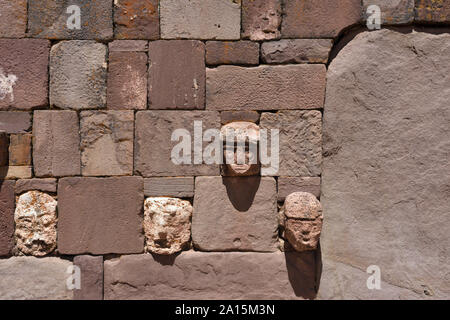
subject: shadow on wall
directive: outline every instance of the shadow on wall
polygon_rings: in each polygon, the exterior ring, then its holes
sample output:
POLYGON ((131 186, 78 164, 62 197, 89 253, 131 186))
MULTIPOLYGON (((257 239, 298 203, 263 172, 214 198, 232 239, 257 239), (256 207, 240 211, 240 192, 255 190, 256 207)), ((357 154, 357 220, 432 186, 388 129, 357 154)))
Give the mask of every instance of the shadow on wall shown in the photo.
POLYGON ((7 174, 7 173, 9 161, 9 138, 6 132, 2 131, 0 131, 0 188, 7 174))
POLYGON ((248 177, 223 177, 222 180, 227 190, 228 197, 235 209, 241 212, 245 212, 249 210, 252 205, 260 184, 261 178, 260 176, 250 176, 248 177))

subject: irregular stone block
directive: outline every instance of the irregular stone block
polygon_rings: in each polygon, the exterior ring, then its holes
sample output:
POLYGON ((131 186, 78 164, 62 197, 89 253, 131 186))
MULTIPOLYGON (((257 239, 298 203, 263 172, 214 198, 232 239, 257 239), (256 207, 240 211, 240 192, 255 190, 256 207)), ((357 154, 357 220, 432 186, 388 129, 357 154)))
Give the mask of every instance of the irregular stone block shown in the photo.
MULTIPOLYGON (((209 129, 220 129, 220 120, 218 112, 204 111, 140 111, 136 113, 135 134, 135 159, 134 166, 135 174, 139 174, 145 177, 156 176, 164 177, 169 176, 189 176, 212 175, 219 175, 219 164, 206 164, 203 158, 198 161, 199 164, 194 163, 194 133, 194 129, 195 121, 201 121, 203 133, 209 129), (187 157, 187 163, 176 164, 177 162, 172 161, 172 150, 184 141, 191 146, 191 150, 184 150, 187 157), (182 136, 171 142, 173 133, 178 129, 183 129, 187 130, 186 135, 190 134, 190 138, 182 136)), ((203 142, 202 145, 203 151, 210 142, 203 142)), ((197 139, 201 141, 202 133, 199 132, 197 139)), ((174 154, 178 156, 182 152, 174 154)))
POLYGON ((298 252, 255 253, 247 252, 207 253, 188 251, 174 257, 158 257, 147 254, 122 256, 116 259, 105 261, 105 299, 109 300, 118 299, 173 299, 177 300, 198 299, 296 299, 302 298, 311 299, 315 298, 317 285, 316 281, 319 262, 315 257, 314 252, 296 253, 298 252))
POLYGON ((161 40, 149 43, 149 89, 148 93, 149 103, 149 109, 204 109, 205 79, 205 50, 203 42, 186 40, 168 41, 161 40))
POLYGON ((446 23, 450 22, 450 2, 443 0, 416 0, 415 20, 419 22, 429 22, 446 23))
POLYGON ((191 218, 193 209, 189 201, 173 198, 162 197, 158 198, 146 198, 144 205, 144 229, 146 240, 145 251, 163 255, 171 255, 188 248, 191 236, 191 218))
POLYGON ((25 37, 26 30, 27 26, 27 0, 0 0, 0 16, 2 17, 0 20, 0 38, 21 38, 25 37))
POLYGON ((374 5, 378 6, 381 10, 381 25, 388 25, 405 24, 412 23, 414 19, 415 0, 399 0, 395 1, 389 0, 363 0, 363 14, 365 22, 372 13, 366 11, 370 7, 368 6, 374 5))
POLYGON ((51 0, 28 0, 28 32, 30 36, 37 38, 60 39, 107 40, 112 38, 113 34, 112 11, 112 5, 110 0, 93 0, 89 1, 79 0, 61 0, 57 1, 51 0), (80 20, 78 25, 76 24, 78 16, 80 20))
POLYGON ((255 65, 259 64, 259 45, 257 42, 245 41, 208 41, 206 44, 206 64, 209 65, 233 64, 242 65, 255 65))
POLYGON ((5 179, 27 179, 32 177, 32 167, 30 166, 8 166, 4 167, 0 167, 0 178, 5 179))
POLYGON ((325 65, 304 65, 270 66, 263 66, 248 68, 233 66, 220 66, 206 71, 206 108, 210 110, 262 110, 285 109, 303 109, 322 108, 325 94, 326 70, 325 65))
POLYGON ((80 167, 80 153, 79 146, 80 142, 79 133, 79 123, 76 111, 43 111, 39 110, 34 112, 33 123, 33 156, 34 172, 37 177, 50 176, 60 177, 59 176, 79 175, 81 171, 80 167))
POLYGON ((108 44, 108 48, 110 53, 113 52, 147 52, 148 50, 148 41, 142 40, 114 40, 108 44))
POLYGON ((159 12, 158 8, 159 0, 143 0, 139 1, 129 0, 116 0, 114 3, 114 37, 117 39, 149 39, 153 40, 159 38, 159 12))
POLYGON ((144 241, 142 229, 142 208, 144 200, 142 178, 136 177, 90 178, 73 177, 60 179, 58 185, 58 249, 61 254, 69 254, 73 255, 90 253, 95 255, 112 253, 123 254, 142 253, 144 248, 144 241))
POLYGON ((66 281, 69 276, 67 272, 72 265, 70 261, 54 257, 41 258, 31 257, 12 257, 12 258, 0 260, 0 295, 0 299, 5 300, 71 300, 73 297, 73 292, 67 288, 66 281))
POLYGON ((361 0, 343 0, 339 1, 331 0, 292 0, 284 2, 284 13, 281 30, 283 38, 333 38, 338 36, 345 28, 361 22, 362 18, 362 11, 361 0))
POLYGON ((283 201, 290 194, 296 192, 307 192, 312 194, 318 198, 320 197, 320 193, 321 177, 278 177, 278 201, 283 201))
POLYGON ((323 273, 321 288, 322 296, 346 299, 365 297, 376 298, 382 295, 386 283, 386 297, 401 298, 411 296, 430 299, 448 299, 450 282, 448 266, 450 262, 448 251, 450 244, 450 175, 449 121, 450 117, 448 81, 450 66, 448 62, 450 34, 434 35, 420 32, 405 34, 384 29, 359 34, 340 52, 330 65, 328 73, 327 94, 324 116, 324 154, 321 201, 325 215, 321 244, 324 264, 328 273, 323 273), (354 279, 367 279, 367 267, 376 264, 381 270, 382 290, 369 290, 363 285, 354 285, 354 279), (378 291, 377 295, 367 291, 378 291))
POLYGON ((332 40, 328 39, 283 39, 283 40, 267 42, 262 43, 261 50, 261 56, 264 63, 273 64, 280 63, 327 63, 332 46, 332 40))
POLYGON ((261 129, 267 129, 268 137, 268 148, 271 149, 271 129, 279 129, 279 170, 275 173, 270 173, 270 175, 283 176, 318 176, 321 174, 322 152, 322 115, 320 111, 280 111, 276 113, 262 113, 260 123, 261 129))
POLYGON ((242 31, 241 36, 245 39, 249 39, 257 41, 277 39, 281 37, 280 28, 282 17, 281 0, 242 0, 242 31))
POLYGON ((259 121, 260 116, 258 112, 254 111, 225 111, 220 113, 221 119, 221 123, 222 125, 237 121, 242 121, 258 123, 259 121))
POLYGON ((204 39, 231 40, 240 38, 241 18, 241 5, 240 1, 232 0, 165 0, 160 3, 161 38, 166 39, 178 39, 182 38, 189 39, 204 39))
POLYGON ((194 196, 194 177, 160 177, 156 178, 148 178, 144 179, 144 192, 145 196, 160 197, 169 197, 188 198, 194 196))
POLYGON ((9 151, 9 166, 31 166, 31 146, 32 134, 10 134, 9 151))
POLYGON ((133 111, 82 111, 80 124, 81 146, 81 157, 82 175, 89 176, 126 175, 131 175, 133 171, 133 165, 134 115, 133 111))
POLYGON ((73 261, 73 265, 80 267, 81 276, 80 289, 76 289, 73 291, 74 295, 74 300, 103 300, 103 256, 96 256, 82 255, 80 256, 76 256, 73 261))
POLYGON ((30 113, 26 112, 16 112, 0 111, 0 131, 4 130, 8 133, 23 133, 29 131, 31 127, 31 117, 30 113))
POLYGON ((197 177, 195 184, 194 209, 192 221, 192 238, 194 246, 201 251, 252 251, 269 252, 278 250, 277 229, 278 225, 277 218, 276 184, 274 178, 262 177, 197 177))
MULTIPOLYGON (((14 181, 0 180, 0 256, 9 256, 14 245, 14 212, 15 206, 14 185, 14 181)), ((0 260, 0 264, 3 260, 0 260)))
POLYGON ((52 252, 56 248, 57 230, 56 232, 57 215, 56 211, 57 201, 52 197, 47 194, 37 191, 29 191, 18 198, 14 215, 15 225, 15 238, 16 248, 22 253, 26 255, 40 256, 44 256, 52 252))
POLYGON ((8 152, 9 146, 9 138, 7 134, 5 132, 1 131, 0 132, 0 167, 9 165, 8 164, 8 160, 9 156, 8 152))
POLYGON ((32 179, 21 179, 16 181, 15 188, 15 193, 18 194, 33 190, 38 190, 44 192, 56 193, 57 183, 56 179, 54 178, 46 178, 40 179, 34 178, 32 179))
POLYGON ((105 45, 94 41, 76 41, 63 41, 58 43, 52 47, 50 57, 50 104, 63 109, 72 109, 103 108, 106 104, 106 84, 107 68, 106 57, 107 49, 105 45))
POLYGON ((107 101, 108 109, 147 109, 147 54, 143 52, 110 52, 109 57, 107 101))
POLYGON ((49 40, 33 39, 0 39, 0 59, 2 62, 0 69, 0 109, 6 109, 11 108, 25 110, 29 110, 35 107, 42 107, 48 104, 48 61, 50 46, 49 40))

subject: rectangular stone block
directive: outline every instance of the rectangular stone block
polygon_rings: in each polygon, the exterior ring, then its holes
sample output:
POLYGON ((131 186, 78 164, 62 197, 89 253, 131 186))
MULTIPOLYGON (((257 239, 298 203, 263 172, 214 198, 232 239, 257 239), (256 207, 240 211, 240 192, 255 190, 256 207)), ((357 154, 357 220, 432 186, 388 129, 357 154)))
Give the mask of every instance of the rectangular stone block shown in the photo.
POLYGON ((27 179, 32 177, 32 167, 30 166, 3 166, 5 167, 0 167, 0 178, 5 179, 27 179))
POLYGON ((36 38, 59 39, 81 39, 86 40, 90 39, 101 40, 107 40, 112 38, 113 34, 112 9, 112 4, 110 0, 92 0, 88 1, 80 0, 28 0, 28 32, 30 36, 36 38), (77 19, 79 19, 79 23, 77 25, 77 19))
POLYGON ((27 0, 0 0, 0 38, 21 38, 25 37, 26 30, 27 26, 27 0))
POLYGON ((168 41, 161 40, 149 43, 149 88, 148 93, 149 105, 149 109, 204 109, 205 79, 205 47, 203 43, 199 41, 184 40, 168 41))
POLYGON ((268 130, 268 148, 271 149, 271 129, 279 129, 279 160, 280 160, 278 173, 269 175, 281 176, 312 177, 321 175, 322 153, 322 115, 320 111, 280 111, 276 113, 262 113, 260 121, 260 128, 268 130))
POLYGON ((31 117, 30 113, 26 112, 18 112, 0 111, 0 131, 4 131, 8 133, 23 133, 29 131, 31 127, 31 117))
POLYGON ((45 178, 41 179, 37 178, 31 179, 20 179, 16 181, 15 188, 15 193, 20 194, 29 191, 36 190, 44 192, 56 193, 57 186, 57 182, 55 178, 45 178))
POLYGON ((450 2, 446 0, 416 0, 415 20, 419 22, 423 22, 444 23, 450 22, 450 2))
POLYGON ((170 197, 185 198, 189 198, 194 196, 194 177, 159 177, 155 178, 148 178, 144 179, 144 195, 152 197, 170 197))
POLYGON ((195 247, 202 251, 250 251, 269 252, 278 250, 278 229, 276 183, 273 178, 256 176, 250 177, 222 177, 197 177, 195 184, 194 209, 192 220, 192 240, 195 247))
POLYGON ((109 58, 107 100, 107 105, 108 109, 147 109, 147 54, 143 52, 109 52, 109 58))
POLYGON ((73 261, 74 265, 79 267, 81 272, 81 278, 80 289, 74 289, 74 300, 103 300, 103 256, 95 256, 83 255, 81 256, 76 256, 73 261))
MULTIPOLYGON (((10 255, 12 249, 14 245, 14 212, 15 208, 14 181, 0 180, 0 255, 1 257, 10 255)), ((3 177, 0 174, 0 179, 3 177)), ((4 260, 0 260, 0 262, 4 260)))
POLYGON ((114 177, 110 178, 74 177, 60 179, 58 185, 58 249, 61 254, 68 254, 72 255, 85 254, 99 255, 104 254, 125 254, 142 253, 144 249, 144 242, 142 226, 142 211, 144 199, 143 190, 143 179, 139 177, 114 177))
POLYGON ((278 177, 278 201, 283 201, 290 194, 296 192, 308 192, 314 195, 318 198, 320 197, 321 185, 321 177, 278 177))
POLYGON ((114 37, 117 39, 148 39, 153 40, 159 38, 159 9, 158 11, 159 0, 142 0, 138 1, 132 0, 116 0, 114 3, 114 37))
POLYGON ((0 131, 0 167, 2 166, 6 166, 8 165, 8 161, 9 155, 8 156, 9 143, 9 139, 8 135, 4 132, 0 131))
POLYGON ((232 40, 240 38, 241 18, 241 2, 234 0, 163 0, 160 4, 161 37, 164 39, 203 39, 232 40))
POLYGON ((114 40, 108 44, 108 48, 110 53, 113 52, 147 52, 148 50, 148 41, 144 40, 114 40))
POLYGON ((282 0, 242 0, 242 30, 241 34, 242 38, 258 41, 277 39, 281 37, 280 29, 282 18, 282 0))
POLYGON ((50 46, 49 40, 33 39, 0 39, 0 61, 2 62, 0 68, 0 76, 3 80, 0 89, 0 110, 14 108, 14 109, 29 110, 36 107, 42 107, 48 105, 48 61, 50 46))
POLYGON ((367 18, 373 13, 366 10, 372 5, 378 6, 381 10, 381 25, 388 25, 405 24, 412 23, 414 19, 415 7, 415 0, 399 0, 395 1, 389 0, 363 0, 363 12, 364 20, 367 21, 367 18))
POLYGON ((81 146, 81 163, 82 175, 89 176, 126 175, 131 175, 133 171, 133 151, 134 129, 134 115, 133 111, 82 111, 80 124, 81 146))
POLYGON ((260 116, 258 112, 254 111, 224 111, 220 113, 221 119, 221 124, 226 124, 237 121, 242 121, 258 123, 259 121, 260 116))
POLYGON ((83 109, 104 108, 106 105, 106 88, 107 65, 106 61, 107 47, 103 44, 92 41, 74 40, 76 41, 63 41, 58 43, 52 47, 50 55, 50 104, 63 109, 83 109))
POLYGON ((209 65, 233 64, 240 65, 255 65, 259 64, 259 45, 257 42, 245 41, 208 41, 206 44, 206 64, 209 65))
MULTIPOLYGON (((140 111, 136 113, 135 134, 135 153, 134 166, 135 174, 139 174, 145 177, 157 176, 161 177, 174 176, 186 176, 219 175, 219 165, 215 164, 207 164, 203 161, 198 161, 199 165, 194 163, 194 121, 202 121, 202 132, 211 129, 220 129, 220 118, 218 112, 204 111, 140 111), (172 161, 172 150, 183 141, 191 145, 191 151, 189 155, 187 150, 186 152, 189 163, 177 164, 172 161), (190 138, 181 136, 172 140, 172 136, 177 129, 185 130, 186 135, 190 134, 190 138)), ((202 142, 203 150, 210 142, 202 142)), ((200 142, 202 139, 199 133, 200 138, 200 142)))
POLYGON ((10 134, 9 151, 9 166, 31 166, 31 146, 32 134, 10 134))
POLYGON ((313 252, 301 253, 290 252, 286 253, 279 252, 273 253, 230 252, 224 253, 207 253, 188 251, 174 257, 158 257, 147 254, 123 256, 112 260, 105 261, 105 300, 124 299, 149 300, 170 299, 179 300, 200 299, 234 299, 238 300, 247 299, 255 300, 266 299, 312 299, 316 296, 317 280, 317 275, 320 264, 313 252))
POLYGON ((328 59, 333 43, 331 39, 283 39, 283 40, 267 42, 262 43, 261 50, 261 58, 264 63, 273 64, 296 63, 327 63, 328 59))
POLYGON ((62 176, 79 175, 81 172, 79 144, 80 145, 78 114, 74 111, 52 111, 40 110, 34 112, 33 123, 33 156, 34 172, 37 177, 52 176, 58 177, 62 176))
POLYGON ((301 65, 269 66, 265 65, 253 68, 247 68, 235 66, 222 66, 212 69, 207 68, 206 93, 206 109, 211 110, 263 110, 286 109, 304 109, 323 108, 326 78, 326 69, 324 65, 301 65))

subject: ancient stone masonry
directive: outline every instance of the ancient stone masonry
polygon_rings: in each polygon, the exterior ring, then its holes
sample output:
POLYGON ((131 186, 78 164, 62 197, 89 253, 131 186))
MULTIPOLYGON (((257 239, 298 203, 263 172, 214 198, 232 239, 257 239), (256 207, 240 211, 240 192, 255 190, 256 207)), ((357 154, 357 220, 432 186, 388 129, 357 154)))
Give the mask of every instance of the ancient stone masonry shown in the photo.
POLYGON ((450 0, 193 0, 0 0, 0 299, 69 299, 90 300, 113 299, 410 299, 450 299, 450 207, 448 203, 450 196, 450 63, 450 0), (381 289, 370 289, 368 267, 379 267, 381 289))

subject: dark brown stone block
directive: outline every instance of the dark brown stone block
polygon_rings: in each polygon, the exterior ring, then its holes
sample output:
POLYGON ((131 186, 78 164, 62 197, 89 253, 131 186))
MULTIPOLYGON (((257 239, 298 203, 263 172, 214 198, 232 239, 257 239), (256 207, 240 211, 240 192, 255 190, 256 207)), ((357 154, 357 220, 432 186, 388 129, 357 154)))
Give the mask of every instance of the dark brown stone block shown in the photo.
POLYGON ((27 0, 0 0, 0 38, 24 38, 27 26, 27 0))
POLYGON ((36 190, 45 192, 56 193, 57 186, 57 182, 55 178, 44 178, 42 179, 35 178, 31 179, 20 179, 16 181, 15 188, 15 192, 16 194, 20 194, 29 191, 36 190))
POLYGON ((81 274, 81 280, 80 289, 74 289, 74 300, 103 300, 103 256, 96 256, 82 255, 74 257, 73 263, 80 268, 81 274))
MULTIPOLYGON (((4 132, 0 132, 0 167, 9 165, 8 164, 8 155, 9 143, 9 139, 8 135, 4 132)), ((5 177, 0 177, 0 178, 4 178, 5 177)))
POLYGON ((159 38, 159 9, 158 11, 159 0, 142 0, 138 1, 134 0, 118 0, 114 2, 114 37, 117 39, 146 39, 153 40, 159 38))
POLYGON ((31 165, 31 146, 32 134, 10 134, 9 153, 9 166, 27 166, 31 165))
POLYGON ((113 52, 147 52, 148 50, 148 41, 144 40, 114 40, 108 44, 108 48, 110 53, 113 52))
POLYGON ((29 131, 31 127, 31 117, 30 113, 26 112, 16 112, 0 111, 0 131, 4 131, 8 133, 21 133, 29 131))
POLYGON ((450 2, 447 0, 416 0, 416 13, 415 20, 420 22, 441 23, 445 23, 450 22, 450 2))
POLYGON ((259 64, 259 45, 257 42, 247 41, 208 41, 206 44, 206 64, 209 65, 233 64, 240 65, 255 65, 259 64))
POLYGON ((14 211, 15 207, 14 186, 15 182, 13 181, 0 180, 0 256, 6 256, 10 254, 14 243, 14 211))

